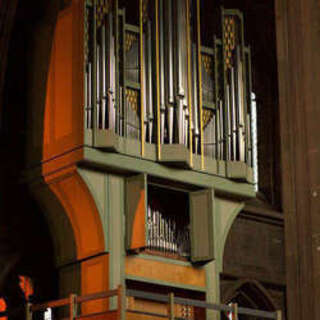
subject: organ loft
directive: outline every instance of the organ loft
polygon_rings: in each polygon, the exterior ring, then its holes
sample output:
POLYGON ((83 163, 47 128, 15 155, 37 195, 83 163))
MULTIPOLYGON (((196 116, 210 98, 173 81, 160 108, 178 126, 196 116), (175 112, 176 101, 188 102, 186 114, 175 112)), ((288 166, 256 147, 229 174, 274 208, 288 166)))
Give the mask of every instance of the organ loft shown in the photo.
MULTIPOLYGON (((18 150, 11 151, 17 160, 14 174, 7 170, 7 179, 16 181, 6 191, 8 202, 18 193, 20 201, 13 201, 17 212, 6 220, 11 227, 21 231, 14 236, 6 230, 2 242, 15 244, 6 247, 10 263, 1 275, 5 284, 0 292, 0 319, 64 319, 147 320, 151 319, 224 320, 286 319, 283 220, 280 195, 281 175, 277 160, 278 142, 278 89, 275 12, 273 2, 188 0, 68 0, 40 5, 30 22, 26 17, 26 5, 17 4, 19 28, 14 27, 11 50, 17 55, 8 58, 8 70, 18 71, 22 65, 23 77, 16 83, 24 94, 15 96, 16 105, 26 102, 26 110, 17 112, 5 110, 1 132, 5 138, 17 130, 18 150), (13 58, 23 54, 27 52, 25 60, 13 58)), ((14 75, 8 83, 16 82, 14 75)))

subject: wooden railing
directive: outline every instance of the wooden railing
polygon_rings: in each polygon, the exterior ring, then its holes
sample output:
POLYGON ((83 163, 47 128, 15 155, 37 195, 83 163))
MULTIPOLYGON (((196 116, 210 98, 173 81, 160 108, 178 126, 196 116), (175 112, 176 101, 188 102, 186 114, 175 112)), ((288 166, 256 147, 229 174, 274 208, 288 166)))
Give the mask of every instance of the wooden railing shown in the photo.
POLYGON ((282 311, 265 311, 254 309, 241 307, 236 304, 224 305, 226 304, 216 304, 198 300, 178 297, 171 293, 167 295, 129 289, 124 293, 121 286, 116 289, 104 292, 80 296, 73 294, 66 298, 41 304, 28 304, 26 313, 27 315, 26 320, 33 320, 33 313, 37 312, 44 311, 48 308, 68 307, 69 311, 69 317, 63 318, 63 320, 82 320, 86 319, 95 320, 118 320, 122 319, 121 315, 124 310, 127 315, 132 314, 151 317, 150 319, 166 318, 170 320, 203 320, 204 316, 199 319, 196 317, 180 316, 176 314, 176 305, 203 309, 206 311, 214 311, 214 314, 207 313, 207 319, 212 320, 219 319, 218 315, 224 314, 227 319, 238 320, 238 315, 245 315, 257 317, 260 319, 267 319, 282 320, 282 311), (104 299, 117 296, 117 307, 116 309, 103 312, 86 314, 78 314, 78 308, 79 304, 86 302, 104 299), (123 306, 122 301, 124 295, 127 297, 131 297, 142 300, 156 302, 166 305, 167 312, 160 313, 158 312, 150 312, 147 306, 142 310, 123 306))
MULTIPOLYGON (((171 320, 190 320, 190 317, 180 317, 176 315, 175 308, 176 305, 181 305, 204 309, 207 311, 216 311, 216 314, 224 314, 233 320, 238 320, 238 315, 245 315, 257 317, 260 319, 267 319, 282 320, 282 314, 280 310, 276 311, 264 311, 255 309, 240 307, 236 304, 227 305, 223 304, 216 304, 198 300, 176 297, 172 292, 168 295, 158 294, 135 290, 126 290, 126 296, 155 302, 166 303, 168 312, 166 313, 159 313, 149 312, 146 310, 141 310, 127 309, 126 311, 129 313, 139 314, 148 316, 152 316, 155 318, 167 318, 171 320)), ((213 315, 211 319, 210 315, 208 320, 219 319, 213 315)), ((194 317, 193 320, 201 320, 194 317)))
POLYGON ((111 290, 104 292, 97 293, 80 296, 73 294, 66 298, 47 302, 40 304, 32 304, 28 303, 26 313, 26 320, 33 320, 33 313, 38 312, 45 311, 49 308, 53 309, 58 308, 64 307, 68 307, 69 311, 69 317, 63 318, 63 320, 80 320, 84 319, 99 320, 104 320, 108 319, 113 320, 120 319, 120 314, 122 307, 121 300, 122 302, 122 288, 120 285, 117 289, 111 290), (117 296, 117 308, 113 310, 109 310, 104 312, 93 313, 87 314, 79 314, 78 306, 86 302, 95 301, 117 296))

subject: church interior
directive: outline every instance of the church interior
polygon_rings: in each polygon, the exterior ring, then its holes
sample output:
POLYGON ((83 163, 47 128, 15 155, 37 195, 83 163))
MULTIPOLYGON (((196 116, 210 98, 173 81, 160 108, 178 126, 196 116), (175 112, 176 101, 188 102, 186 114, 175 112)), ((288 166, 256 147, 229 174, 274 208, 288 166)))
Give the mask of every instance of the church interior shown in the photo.
POLYGON ((320 98, 318 94, 320 79, 320 4, 315 0, 30 0, 2 0, 0 4, 0 231, 0 320, 54 320, 58 319, 81 320, 259 320, 264 319, 287 320, 320 319, 320 207, 319 141, 320 98))

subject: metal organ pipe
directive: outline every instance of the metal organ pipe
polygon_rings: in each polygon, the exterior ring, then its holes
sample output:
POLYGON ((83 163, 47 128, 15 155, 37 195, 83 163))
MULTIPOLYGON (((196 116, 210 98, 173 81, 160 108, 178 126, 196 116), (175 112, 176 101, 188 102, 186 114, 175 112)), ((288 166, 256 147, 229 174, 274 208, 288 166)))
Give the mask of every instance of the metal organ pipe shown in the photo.
POLYGON ((108 128, 114 130, 115 130, 115 97, 116 89, 115 87, 116 83, 115 58, 115 48, 113 31, 113 27, 114 23, 113 15, 111 12, 108 14, 107 27, 107 46, 108 50, 107 57, 107 98, 108 104, 107 102, 108 108, 108 128))
POLYGON ((173 20, 172 11, 172 0, 167 0, 165 8, 166 17, 167 35, 166 44, 167 42, 167 62, 166 60, 167 68, 167 93, 168 99, 167 103, 168 121, 168 132, 169 144, 173 144, 174 122, 174 90, 173 67, 173 31, 172 18, 173 20))
MULTIPOLYGON (((250 48, 244 47, 240 33, 242 25, 241 15, 224 9, 222 16, 224 22, 223 39, 214 38, 214 48, 201 47, 200 0, 192 1, 195 15, 191 25, 189 12, 191 0, 155 0, 154 20, 149 17, 145 20, 143 10, 144 0, 139 0, 140 7, 139 14, 140 28, 127 24, 125 14, 125 8, 118 9, 118 0, 113 1, 114 10, 107 12, 101 19, 97 0, 93 0, 86 8, 85 26, 89 36, 85 54, 84 77, 84 94, 85 126, 89 129, 94 128, 93 139, 95 139, 95 129, 110 129, 125 137, 138 138, 140 125, 141 153, 144 154, 145 142, 153 143, 153 136, 157 139, 158 159, 161 159, 161 143, 178 143, 189 147, 191 166, 195 154, 201 156, 201 168, 204 168, 204 154, 222 160, 247 162, 248 166, 254 166, 252 119, 252 103, 249 98, 251 90, 250 48), (125 68, 126 55, 125 50, 126 41, 124 32, 136 33, 140 31, 140 75, 139 80, 126 79, 125 68), (141 107, 140 120, 135 108, 130 109, 127 98, 129 88, 136 94, 140 86, 141 107), (155 116, 158 120, 155 126, 155 116), (203 91, 208 86, 208 91, 203 91)), ((169 219, 162 221, 163 217, 158 211, 156 218, 160 224, 157 238, 152 235, 152 239, 160 239, 159 231, 164 232, 166 238, 161 240, 162 250, 175 250, 173 238, 181 236, 173 232, 174 222, 169 219)), ((137 58, 136 49, 127 54, 128 64, 133 59, 137 58)), ((154 240, 150 240, 150 246, 155 244, 154 240)), ((130 95, 133 101, 138 97, 130 95)))
POLYGON ((169 215, 156 208, 151 205, 148 205, 147 218, 147 229, 148 227, 147 235, 148 233, 147 244, 148 248, 152 250, 158 250, 167 254, 173 253, 180 254, 185 256, 189 254, 190 246, 189 230, 187 226, 182 226, 182 220, 179 222, 180 228, 177 228, 177 216, 169 215))
POLYGON ((161 127, 160 131, 161 137, 161 144, 165 143, 164 142, 165 130, 165 97, 165 86, 164 59, 164 6, 163 1, 165 0, 159 0, 159 27, 160 35, 159 33, 160 65, 160 115, 161 127))
POLYGON ((159 0, 155 0, 155 4, 156 36, 156 87, 157 93, 156 91, 157 119, 157 134, 158 154, 158 160, 162 159, 161 158, 161 128, 160 111, 161 113, 160 106, 160 75, 159 56, 160 52, 159 51, 159 6, 159 0))
POLYGON ((225 134, 226 137, 225 142, 228 147, 228 148, 226 151, 226 156, 227 160, 231 160, 231 118, 231 114, 230 109, 231 111, 230 104, 230 87, 227 83, 226 88, 226 102, 225 115, 227 119, 226 118, 227 130, 229 131, 225 132, 225 134))
MULTIPOLYGON (((197 54, 196 47, 197 46, 193 45, 192 55, 193 59, 192 58, 192 63, 193 71, 192 69, 193 81, 193 107, 192 109, 193 113, 192 122, 193 126, 192 127, 194 139, 194 153, 196 154, 198 153, 199 143, 199 133, 200 135, 199 128, 199 123, 198 110, 199 106, 198 101, 199 97, 198 96, 197 72, 197 59, 196 61, 197 54)), ((200 87, 200 82, 199 85, 200 87)))
POLYGON ((201 165, 201 169, 204 169, 204 150, 203 119, 203 109, 202 84, 203 86, 202 79, 202 72, 201 51, 201 21, 200 19, 201 15, 200 0, 197 0, 196 6, 197 16, 197 54, 198 76, 198 99, 199 103, 200 125, 200 141, 201 165))
POLYGON ((144 52, 145 50, 144 42, 143 23, 143 0, 139 0, 139 18, 140 30, 139 34, 140 42, 140 117, 141 119, 140 124, 141 146, 141 155, 144 156, 144 152, 145 134, 146 130, 145 125, 145 102, 146 104, 145 95, 145 89, 146 85, 145 80, 145 70, 144 66, 145 56, 144 52))
POLYGON ((232 129, 232 160, 236 161, 237 159, 237 127, 236 108, 236 102, 235 81, 234 68, 232 67, 230 72, 231 86, 231 109, 232 129))
POLYGON ((185 31, 183 27, 183 22, 182 17, 185 17, 185 13, 184 9, 185 9, 182 3, 185 0, 176 0, 176 13, 177 17, 176 32, 176 63, 175 63, 177 70, 176 69, 177 85, 177 93, 176 91, 177 99, 177 116, 178 144, 184 144, 185 142, 184 135, 185 131, 184 110, 184 98, 185 94, 184 85, 183 79, 184 75, 183 61, 185 61, 183 58, 184 46, 185 38, 184 40, 185 31))
POLYGON ((152 141, 153 127, 154 116, 153 109, 153 94, 152 81, 153 77, 152 72, 152 44, 151 33, 152 35, 151 28, 151 23, 149 20, 147 23, 147 74, 148 72, 147 80, 148 78, 147 85, 147 93, 148 97, 147 102, 147 113, 148 117, 149 133, 149 143, 153 142, 152 141))
POLYGON ((237 94, 238 104, 237 102, 238 110, 238 137, 239 157, 239 161, 244 161, 245 159, 245 147, 244 126, 244 105, 243 78, 243 66, 240 55, 241 54, 239 45, 236 49, 237 72, 237 87, 238 91, 237 94))
POLYGON ((102 88, 101 95, 101 125, 102 129, 106 129, 106 101, 107 97, 106 84, 106 61, 107 57, 106 52, 106 28, 104 24, 103 24, 101 28, 101 90, 102 88))
POLYGON ((96 68, 96 120, 95 118, 96 124, 96 126, 99 130, 100 126, 100 113, 101 95, 100 97, 101 91, 101 83, 100 81, 101 69, 100 65, 101 61, 100 49, 100 45, 97 45, 97 49, 96 68))

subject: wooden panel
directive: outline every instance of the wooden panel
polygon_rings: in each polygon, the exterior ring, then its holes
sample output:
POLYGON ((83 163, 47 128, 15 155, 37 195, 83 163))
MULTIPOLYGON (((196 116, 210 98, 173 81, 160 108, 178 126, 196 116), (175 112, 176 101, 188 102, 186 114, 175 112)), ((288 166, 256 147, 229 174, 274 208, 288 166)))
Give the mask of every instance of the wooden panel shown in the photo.
POLYGON ((214 230, 213 221, 213 211, 214 191, 210 189, 190 193, 190 206, 191 228, 191 257, 192 261, 208 261, 214 259, 214 251, 213 234, 214 230))
POLYGON ((125 270, 127 275, 142 277, 149 279, 164 281, 169 282, 174 284, 189 285, 194 286, 205 287, 205 273, 204 269, 200 268, 195 268, 191 266, 182 266, 177 264, 173 264, 164 262, 155 261, 134 257, 127 257, 126 259, 125 270))
MULTIPOLYGON (((81 269, 82 273, 81 282, 81 293, 82 295, 95 293, 105 291, 109 289, 108 278, 109 273, 108 268, 109 258, 107 254, 105 255, 99 256, 85 261, 81 263, 81 269)), ((81 309, 83 314, 88 314, 92 313, 103 312, 108 309, 108 299, 101 300, 93 301, 83 303, 81 309)))
POLYGON ((126 224, 127 228, 126 233, 126 239, 127 249, 136 249, 141 248, 146 246, 146 229, 145 231, 146 221, 146 176, 143 174, 127 178, 126 183, 126 224))
MULTIPOLYGON (((163 320, 166 319, 162 317, 158 317, 149 315, 138 314, 126 312, 126 319, 131 320, 163 320)), ((149 312, 149 309, 148 310, 149 312)))
POLYGON ((105 243, 103 229, 100 217, 95 202, 86 185, 74 168, 74 171, 65 176, 58 178, 50 183, 49 187, 60 201, 71 223, 73 231, 75 235, 78 259, 82 259, 89 256, 103 252, 105 243))
POLYGON ((114 320, 118 319, 118 315, 117 312, 112 311, 114 312, 109 312, 97 314, 93 314, 92 316, 85 316, 87 315, 80 316, 75 319, 80 320, 114 320))
POLYGON ((56 26, 53 44, 51 52, 51 57, 48 76, 46 102, 45 106, 44 121, 43 150, 43 159, 47 160, 53 157, 71 150, 83 144, 83 94, 82 90, 83 68, 83 7, 84 1, 77 0, 73 0, 71 4, 59 14, 56 26))

